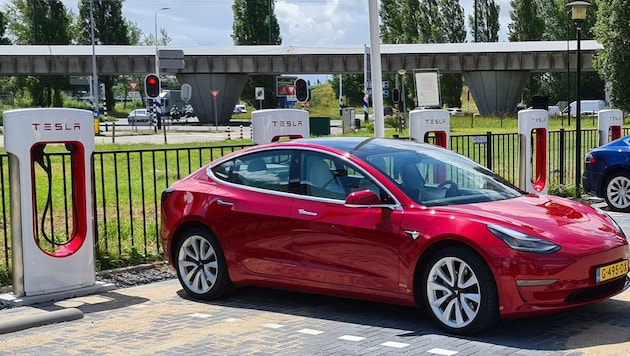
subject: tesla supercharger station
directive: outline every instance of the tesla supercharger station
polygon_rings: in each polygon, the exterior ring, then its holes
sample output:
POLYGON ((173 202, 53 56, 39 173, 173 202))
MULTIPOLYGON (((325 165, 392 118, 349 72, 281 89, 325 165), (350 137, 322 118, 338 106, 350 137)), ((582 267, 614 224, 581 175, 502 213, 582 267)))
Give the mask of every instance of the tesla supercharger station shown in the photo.
POLYGON ((448 149, 449 134, 450 130, 450 115, 447 110, 435 109, 423 109, 421 110, 414 110, 409 113, 409 127, 411 140, 412 139, 423 142, 427 142, 430 135, 434 134, 434 144, 448 149))
POLYGON ((11 230, 12 234, 13 278, 13 295, 2 295, 0 301, 22 305, 93 293, 112 288, 95 282, 92 191, 92 156, 94 149, 93 119, 91 111, 75 109, 48 108, 4 111, 4 145, 9 157, 11 230))
POLYGON ((598 113, 598 121, 599 143, 600 146, 617 139, 622 136, 623 114, 621 110, 615 109, 608 109, 606 110, 600 110, 598 113))
POLYGON ((518 112, 519 159, 519 187, 528 192, 536 192, 547 193, 548 161, 548 143, 549 139, 548 124, 548 111, 540 109, 526 109, 518 112))
POLYGON ((306 138, 310 136, 309 123, 309 115, 308 111, 297 109, 265 109, 252 112, 252 134, 254 144, 261 144, 274 142, 278 141, 282 138, 288 138, 292 139, 301 138, 306 138))

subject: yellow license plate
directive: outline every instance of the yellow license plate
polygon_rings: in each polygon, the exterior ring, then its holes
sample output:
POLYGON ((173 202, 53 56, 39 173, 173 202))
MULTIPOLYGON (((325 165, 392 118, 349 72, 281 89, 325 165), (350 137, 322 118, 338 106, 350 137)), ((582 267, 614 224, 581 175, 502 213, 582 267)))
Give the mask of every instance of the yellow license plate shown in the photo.
POLYGON ((626 275, 629 270, 628 259, 620 262, 604 266, 597 268, 596 273, 596 282, 598 283, 615 278, 621 276, 626 275))

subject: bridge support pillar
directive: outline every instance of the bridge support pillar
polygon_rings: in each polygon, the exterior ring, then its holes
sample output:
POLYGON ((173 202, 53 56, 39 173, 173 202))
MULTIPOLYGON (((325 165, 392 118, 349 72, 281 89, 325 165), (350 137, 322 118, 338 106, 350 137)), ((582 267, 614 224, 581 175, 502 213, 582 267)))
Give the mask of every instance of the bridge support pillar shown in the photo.
POLYGON ((471 71, 469 72, 464 72, 464 79, 474 99, 480 114, 487 115, 498 113, 506 113, 510 114, 514 112, 519 101, 530 74, 528 71, 471 71))
POLYGON ((190 102, 193 107, 198 118, 201 123, 215 124, 215 120, 214 113, 215 113, 213 105, 217 104, 218 122, 221 125, 227 125, 230 121, 234 105, 238 103, 239 98, 248 78, 247 74, 196 73, 192 74, 178 73, 177 78, 180 84, 186 83, 191 85, 192 93, 190 102), (219 95, 216 100, 213 99, 210 90, 219 90, 219 95))

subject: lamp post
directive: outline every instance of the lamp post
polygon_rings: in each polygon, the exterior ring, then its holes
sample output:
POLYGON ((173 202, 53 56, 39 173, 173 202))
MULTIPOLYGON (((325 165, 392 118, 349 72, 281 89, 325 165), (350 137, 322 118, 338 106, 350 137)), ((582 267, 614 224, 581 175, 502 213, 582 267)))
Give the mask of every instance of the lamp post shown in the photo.
POLYGON ((155 73, 158 78, 160 74, 159 67, 159 51, 158 46, 159 42, 158 37, 158 24, 157 17, 159 12, 163 10, 167 10, 171 9, 167 7, 163 7, 155 11, 154 21, 155 27, 155 73))
POLYGON ((98 90, 98 85, 97 64, 95 50, 95 37, 94 30, 95 32, 94 17, 94 4, 93 0, 90 3, 90 29, 91 37, 92 59, 92 78, 90 86, 91 90, 91 95, 93 111, 93 118, 97 121, 100 117, 99 99, 98 90))
POLYGON ((403 129, 406 125, 406 101, 405 96, 406 96, 405 92, 404 83, 404 76, 406 75, 407 71, 404 69, 400 69, 396 72, 401 76, 401 94, 402 102, 403 116, 403 120, 404 124, 403 125, 403 129))
POLYGON ((576 80, 576 154, 575 158, 576 170, 576 198, 580 198, 581 168, 582 157, 581 140, 581 65, 581 28, 587 17, 587 9, 591 4, 584 1, 576 1, 568 3, 566 6, 571 10, 571 17, 576 28, 577 38, 577 53, 576 80))

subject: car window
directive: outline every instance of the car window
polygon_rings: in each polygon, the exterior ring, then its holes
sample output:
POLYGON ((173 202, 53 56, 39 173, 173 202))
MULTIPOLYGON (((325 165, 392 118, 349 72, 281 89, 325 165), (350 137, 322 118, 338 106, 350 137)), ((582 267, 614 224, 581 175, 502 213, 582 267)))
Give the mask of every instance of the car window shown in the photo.
POLYGON ((323 154, 315 152, 303 152, 301 158, 300 179, 300 194, 317 197, 341 200, 345 200, 348 194, 355 191, 364 190, 371 190, 383 199, 384 193, 381 186, 355 166, 347 161, 323 154))
POLYGON ((267 151, 239 157, 221 164, 212 169, 214 176, 222 180, 246 186, 284 192, 289 192, 289 176, 292 152, 285 150, 278 151, 267 151))
POLYGON ((457 204, 490 201, 510 198, 521 194, 499 177, 482 167, 475 167, 471 161, 455 156, 448 151, 438 149, 432 150, 431 154, 406 150, 394 150, 386 152, 376 152, 361 158, 372 165, 398 186, 409 197, 420 204, 428 206, 457 204))

